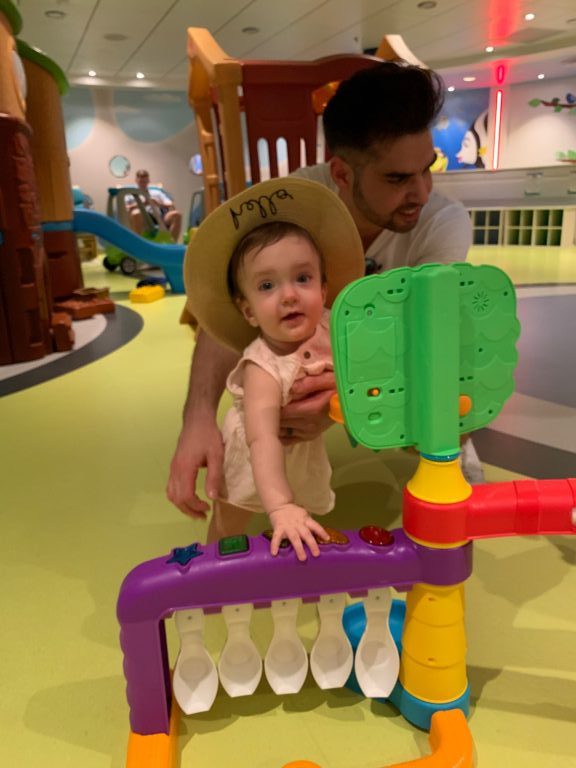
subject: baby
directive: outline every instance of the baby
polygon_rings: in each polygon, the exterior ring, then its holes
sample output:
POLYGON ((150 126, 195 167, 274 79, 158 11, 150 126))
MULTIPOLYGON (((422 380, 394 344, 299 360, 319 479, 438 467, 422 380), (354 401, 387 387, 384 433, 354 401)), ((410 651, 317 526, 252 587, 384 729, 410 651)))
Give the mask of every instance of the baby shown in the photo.
POLYGON ((203 329, 230 346, 243 349, 241 360, 228 378, 227 386, 233 397, 233 406, 226 415, 222 429, 224 447, 224 484, 214 506, 207 540, 243 532, 253 512, 266 512, 272 524, 271 553, 276 555, 283 539, 289 540, 300 560, 306 559, 306 546, 314 557, 319 554, 317 538, 328 539, 326 531, 311 515, 324 515, 334 507, 334 495, 330 487, 331 470, 322 435, 306 442, 280 439, 280 409, 291 399, 290 390, 296 379, 333 369, 329 332, 329 313, 324 307, 349 280, 363 276, 364 266, 363 250, 352 218, 337 196, 321 185, 301 179, 286 178, 258 184, 223 204, 201 225, 187 252, 185 272, 190 307, 203 329), (228 229, 229 233, 222 251, 216 247, 228 229), (213 259, 206 253, 209 242, 213 259), (222 316, 222 303, 229 305, 222 316))

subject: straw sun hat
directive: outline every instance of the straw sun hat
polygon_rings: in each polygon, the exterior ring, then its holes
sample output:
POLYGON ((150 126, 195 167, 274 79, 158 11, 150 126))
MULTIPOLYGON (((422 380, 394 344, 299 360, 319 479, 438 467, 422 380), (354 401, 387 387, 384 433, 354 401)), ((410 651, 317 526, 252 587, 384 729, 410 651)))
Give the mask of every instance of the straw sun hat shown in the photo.
POLYGON ((328 288, 327 305, 331 305, 339 291, 350 282, 364 275, 364 255, 361 241, 355 224, 347 208, 337 195, 319 183, 294 177, 286 177, 262 182, 247 189, 223 203, 205 219, 192 238, 187 250, 184 263, 184 275, 187 297, 187 308, 196 319, 202 329, 221 343, 238 351, 244 349, 256 336, 258 331, 246 322, 230 296, 227 279, 228 265, 235 247, 248 232, 266 223, 277 221, 291 222, 307 230, 317 243, 323 255, 328 288))

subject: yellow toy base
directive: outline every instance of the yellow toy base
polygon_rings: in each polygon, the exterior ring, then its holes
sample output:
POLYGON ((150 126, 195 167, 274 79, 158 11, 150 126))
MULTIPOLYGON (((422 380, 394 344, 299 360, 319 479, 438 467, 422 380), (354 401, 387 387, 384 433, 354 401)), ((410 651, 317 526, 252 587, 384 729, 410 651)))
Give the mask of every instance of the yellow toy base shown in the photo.
POLYGON ((165 289, 160 285, 154 285, 152 286, 144 286, 132 290, 129 295, 130 300, 134 303, 149 303, 160 299, 165 296, 165 289))

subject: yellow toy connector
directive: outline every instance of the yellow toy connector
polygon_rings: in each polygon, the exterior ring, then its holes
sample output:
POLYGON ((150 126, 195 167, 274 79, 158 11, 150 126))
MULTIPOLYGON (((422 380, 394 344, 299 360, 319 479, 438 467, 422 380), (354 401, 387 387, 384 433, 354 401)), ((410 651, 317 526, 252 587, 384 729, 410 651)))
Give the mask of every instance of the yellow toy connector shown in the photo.
POLYGON ((162 285, 153 285, 151 286, 143 286, 132 290, 129 295, 130 300, 134 303, 149 303, 160 299, 165 296, 165 291, 162 285))

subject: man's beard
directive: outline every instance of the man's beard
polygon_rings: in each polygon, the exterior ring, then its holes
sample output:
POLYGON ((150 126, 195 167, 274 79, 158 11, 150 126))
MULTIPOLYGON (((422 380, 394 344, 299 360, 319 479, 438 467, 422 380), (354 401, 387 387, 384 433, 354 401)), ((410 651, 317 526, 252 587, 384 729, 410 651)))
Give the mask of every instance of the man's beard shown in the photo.
POLYGON ((356 207, 365 219, 375 226, 395 232, 400 233, 411 231, 416 225, 418 220, 407 225, 395 221, 394 216, 394 212, 387 216, 380 215, 371 207, 365 198, 361 190, 359 174, 355 173, 353 182, 352 193, 353 201, 356 207))

